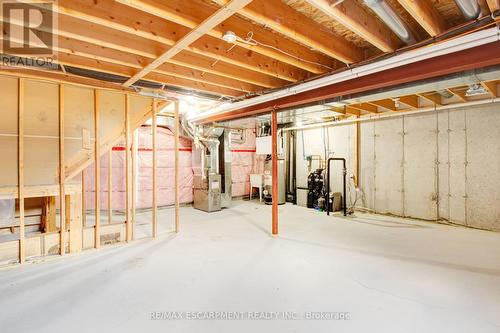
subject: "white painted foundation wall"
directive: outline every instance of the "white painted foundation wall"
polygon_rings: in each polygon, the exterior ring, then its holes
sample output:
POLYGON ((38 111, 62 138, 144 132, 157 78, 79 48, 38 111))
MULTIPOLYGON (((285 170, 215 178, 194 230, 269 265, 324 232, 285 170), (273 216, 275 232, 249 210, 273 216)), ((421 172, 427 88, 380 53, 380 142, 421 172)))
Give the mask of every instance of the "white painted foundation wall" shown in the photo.
MULTIPOLYGON (((500 104, 490 104, 488 105, 454 109, 419 115, 403 115, 399 117, 370 121, 361 123, 360 178, 359 185, 363 194, 356 206, 376 212, 429 220, 445 220, 461 225, 490 230, 500 231, 500 104)), ((355 172, 354 164, 355 125, 334 126, 324 130, 329 136, 329 148, 334 157, 346 157, 348 162, 348 174, 355 172)), ((309 171, 302 155, 324 155, 324 148, 322 142, 322 129, 303 130, 305 149, 302 149, 301 130, 297 134, 297 185, 305 188, 309 171)), ((341 191, 341 164, 331 167, 333 191, 341 191)), ((351 195, 354 200, 353 185, 350 181, 351 195)))

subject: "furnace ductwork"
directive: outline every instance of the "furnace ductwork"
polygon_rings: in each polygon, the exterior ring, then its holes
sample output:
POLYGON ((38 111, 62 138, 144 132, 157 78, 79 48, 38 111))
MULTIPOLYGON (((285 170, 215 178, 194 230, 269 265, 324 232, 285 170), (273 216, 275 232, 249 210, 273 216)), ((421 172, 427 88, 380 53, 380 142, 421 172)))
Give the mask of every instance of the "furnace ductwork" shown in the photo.
MULTIPOLYGON (((391 7, 383 0, 364 0, 364 3, 375 12, 386 25, 403 41, 408 44, 411 44, 415 42, 415 40, 405 23, 401 20, 391 7)), ((465 1, 467 0, 460 0, 465 1)))
POLYGON ((455 0, 455 2, 461 11, 464 16, 468 19, 472 20, 478 18, 481 12, 480 7, 477 1, 478 0, 455 0))

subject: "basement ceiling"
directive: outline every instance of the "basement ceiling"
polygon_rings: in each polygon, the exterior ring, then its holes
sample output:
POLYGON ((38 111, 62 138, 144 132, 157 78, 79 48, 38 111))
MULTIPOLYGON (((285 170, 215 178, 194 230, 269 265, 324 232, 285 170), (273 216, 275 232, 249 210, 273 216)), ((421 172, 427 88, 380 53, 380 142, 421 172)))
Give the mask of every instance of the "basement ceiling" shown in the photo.
MULTIPOLYGON (((435 81, 423 82, 399 88, 355 96, 349 96, 333 101, 326 101, 312 105, 280 111, 278 115, 278 124, 286 126, 295 126, 315 124, 339 120, 376 116, 383 114, 398 113, 403 114, 410 111, 426 110, 430 107, 448 106, 452 105, 458 107, 468 102, 493 100, 500 98, 500 69, 497 69, 480 73, 464 73, 435 81)), ((271 119, 269 113, 251 118, 260 123, 269 123, 271 119)), ((221 123, 232 126, 233 122, 221 123)))
MULTIPOLYGON (((51 77, 60 77, 70 81, 84 70, 113 75, 115 84, 134 83, 130 78, 135 77, 153 64, 159 62, 152 70, 139 77, 143 83, 151 83, 162 89, 194 94, 201 93, 215 98, 240 99, 253 96, 319 76, 408 46, 361 0, 334 1, 330 0, 233 0, 171 0, 167 1, 151 0, 59 0, 57 4, 58 22, 57 64, 83 70, 78 74, 52 71, 51 77), (205 19, 220 12, 221 6, 240 3, 234 14, 213 27, 202 31, 193 32, 205 19), (173 53, 188 34, 201 35, 197 39, 173 53), (232 32, 238 38, 234 44, 224 41, 227 32, 232 32), (326 2, 329 7, 326 11, 318 9, 318 4, 326 2), (343 15, 341 19, 330 11, 339 10, 343 15), (164 58, 169 52, 174 54, 164 58)), ((415 2, 408 0, 385 0, 395 13, 409 28, 416 44, 463 24, 466 20, 453 0, 431 0, 415 2), (438 31, 431 32, 422 22, 431 22, 438 31), (407 9, 410 3, 419 10, 411 12, 407 9)), ((491 9, 485 1, 480 1, 484 23, 497 4, 491 0, 491 9)), ((42 77, 47 76, 47 70, 32 68, 29 74, 42 77)), ((12 68, 3 71, 24 73, 27 68, 12 68)))

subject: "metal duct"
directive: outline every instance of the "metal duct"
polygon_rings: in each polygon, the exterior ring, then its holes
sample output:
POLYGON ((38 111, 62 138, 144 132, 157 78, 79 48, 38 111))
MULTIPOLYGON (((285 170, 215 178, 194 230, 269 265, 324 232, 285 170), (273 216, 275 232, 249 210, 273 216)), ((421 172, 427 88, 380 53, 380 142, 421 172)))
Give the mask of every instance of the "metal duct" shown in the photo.
MULTIPOLYGON (((374 11, 387 26, 403 41, 408 44, 411 44, 415 42, 415 39, 414 39, 405 23, 401 20, 391 7, 383 0, 364 0, 365 4, 374 11)), ((459 0, 462 1, 468 1, 466 0, 459 0)))
POLYGON ((465 18, 472 20, 478 18, 481 12, 480 7, 477 0, 455 0, 455 2, 463 14, 465 18))

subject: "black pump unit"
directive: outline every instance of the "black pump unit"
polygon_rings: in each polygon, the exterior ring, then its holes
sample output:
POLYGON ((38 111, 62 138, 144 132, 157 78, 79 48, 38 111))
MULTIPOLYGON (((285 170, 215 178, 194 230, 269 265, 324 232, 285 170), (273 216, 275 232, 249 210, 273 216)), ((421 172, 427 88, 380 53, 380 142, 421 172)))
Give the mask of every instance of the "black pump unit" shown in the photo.
POLYGON ((323 169, 318 169, 308 175, 308 185, 307 208, 314 208, 318 207, 318 199, 325 197, 323 193, 324 179, 323 174, 323 169))

